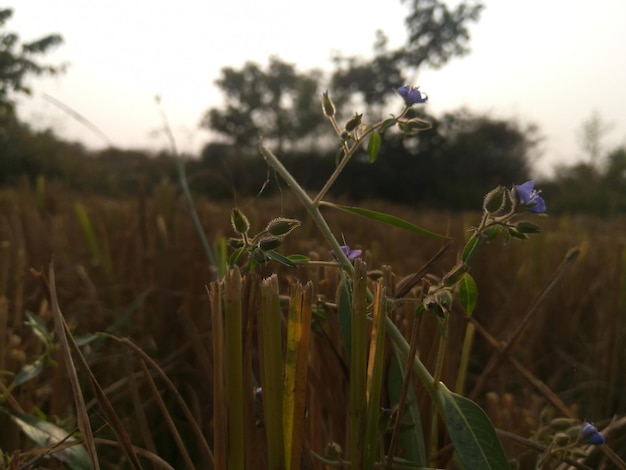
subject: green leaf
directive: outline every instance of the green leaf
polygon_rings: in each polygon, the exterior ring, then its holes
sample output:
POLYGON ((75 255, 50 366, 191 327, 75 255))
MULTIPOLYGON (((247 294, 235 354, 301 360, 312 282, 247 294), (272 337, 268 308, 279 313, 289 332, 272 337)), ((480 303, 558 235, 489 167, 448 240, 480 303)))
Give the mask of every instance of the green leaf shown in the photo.
POLYGON ((449 240, 450 238, 427 230, 412 224, 406 220, 390 215, 371 210, 350 206, 346 206, 323 201, 321 204, 370 219, 400 228, 432 238, 445 240, 449 240))
POLYGON ((384 132, 389 128, 395 125, 396 123, 396 119, 394 118, 388 118, 381 124, 379 128, 379 132, 382 133, 384 132))
POLYGON ((499 470, 511 469, 500 441, 493 426, 485 412, 474 402, 460 395, 453 393, 440 383, 438 387, 444 402, 445 417, 447 429, 457 454, 464 467, 468 469, 499 470))
MULTIPOLYGON (((408 387, 406 408, 402 419, 404 429, 399 436, 401 442, 405 453, 404 457, 413 464, 422 467, 427 467, 427 462, 426 457, 427 453, 423 433, 419 407, 414 387, 408 387)), ((391 403, 398 403, 400 398, 404 376, 406 372, 406 360, 398 351, 394 344, 395 353, 394 360, 390 360, 388 375, 388 391, 391 403)))
POLYGON ((310 257, 308 257, 304 255, 296 254, 292 254, 294 255, 288 255, 287 258, 293 263, 297 265, 306 264, 310 261, 310 257))
POLYGON ((77 443, 69 447, 63 448, 63 444, 76 442, 76 439, 68 435, 67 431, 49 422, 41 420, 33 416, 19 413, 10 413, 11 418, 22 431, 34 442, 41 447, 46 447, 61 443, 58 450, 50 450, 50 455, 67 464, 69 468, 79 470, 93 468, 90 457, 84 447, 77 443))
POLYGON ((245 250, 245 247, 240 247, 242 248, 239 248, 234 251, 233 252, 229 258, 228 263, 229 266, 234 266, 239 260, 243 254, 245 250))
POLYGON ((349 355, 351 351, 352 311, 352 290, 350 284, 344 278, 339 288, 339 296, 337 304, 340 328, 346 350, 349 355))
POLYGON ((269 250, 269 251, 264 252, 267 257, 286 266, 291 267, 295 267, 296 265, 287 257, 273 250, 269 250))
POLYGON ((44 366, 42 358, 38 358, 35 362, 25 365, 19 370, 14 379, 13 384, 16 387, 38 376, 43 370, 44 366))
POLYGON ((477 295, 478 295, 476 283, 471 275, 466 272, 461 277, 458 284, 459 286, 459 300, 465 311, 465 315, 469 318, 472 315, 477 303, 477 295))
POLYGON ((29 311, 26 311, 27 320, 25 323, 31 327, 34 334, 47 346, 51 346, 54 342, 54 333, 49 331, 46 326, 38 315, 36 315, 29 311))
POLYGON ((374 163, 377 158, 379 151, 381 147, 381 139, 380 135, 377 130, 373 130, 371 134, 368 142, 367 151, 369 155, 370 159, 370 163, 374 163))
POLYGON ((478 235, 473 235, 467 243, 464 248, 462 254, 462 262, 468 265, 472 258, 481 246, 484 240, 482 236, 478 235))

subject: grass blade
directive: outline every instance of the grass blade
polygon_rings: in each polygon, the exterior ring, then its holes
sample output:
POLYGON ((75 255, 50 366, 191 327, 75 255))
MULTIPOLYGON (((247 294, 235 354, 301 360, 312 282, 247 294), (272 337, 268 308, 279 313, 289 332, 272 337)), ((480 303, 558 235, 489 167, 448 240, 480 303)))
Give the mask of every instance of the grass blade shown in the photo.
POLYGON ((97 470, 100 468, 96 449, 89 418, 79 381, 77 371, 72 356, 68 336, 71 340, 71 336, 67 331, 67 326, 60 310, 57 297, 54 266, 53 263, 50 263, 49 272, 49 284, 45 282, 43 274, 39 274, 40 278, 48 288, 51 306, 51 312, 53 317, 55 328, 59 343, 59 347, 65 363, 71 387, 76 409, 78 427, 82 435, 85 445, 93 466, 97 470))
POLYGON ((291 286, 287 334, 287 349, 285 362, 283 411, 285 454, 285 469, 300 470, 300 463, 304 430, 305 407, 307 384, 309 345, 312 308, 312 283, 308 282, 304 287, 299 283, 291 286))
POLYGON ((281 321, 281 314, 278 281, 276 274, 262 281, 261 296, 262 300, 259 323, 259 348, 261 353, 260 362, 262 377, 262 388, 264 419, 267 440, 268 466, 269 470, 278 470, 284 468, 283 418, 282 407, 283 391, 281 321))
POLYGON ((224 386, 224 332, 221 289, 219 282, 212 282, 209 287, 209 297, 211 305, 212 319, 213 361, 214 365, 213 390, 214 428, 213 445, 215 468, 226 468, 227 445, 226 430, 226 416, 225 412, 226 404, 226 398, 224 386))
POLYGON ((384 359, 384 351, 386 328, 386 309, 385 288, 379 282, 376 286, 374 299, 373 326, 371 335, 367 375, 367 390, 366 397, 367 401, 366 424, 363 468, 367 470, 374 468, 378 449, 379 419, 380 415, 380 400, 382 388, 382 383, 384 359))
POLYGON ((449 237, 431 232, 398 217, 367 209, 351 206, 346 206, 323 201, 320 204, 363 217, 390 225, 422 235, 432 238, 444 240, 448 240, 449 237))
POLYGON ((350 378, 350 459, 354 468, 362 468, 365 444, 366 389, 367 371, 366 367, 367 359, 367 346, 366 342, 367 332, 367 276, 365 263, 358 258, 355 263, 355 270, 353 281, 351 321, 350 378))
POLYGON ((238 266, 236 266, 227 272, 224 281, 224 292, 225 314, 224 328, 225 336, 225 367, 228 434, 228 469, 237 470, 244 470, 245 439, 244 418, 243 362, 242 317, 242 301, 243 295, 241 275, 238 266))

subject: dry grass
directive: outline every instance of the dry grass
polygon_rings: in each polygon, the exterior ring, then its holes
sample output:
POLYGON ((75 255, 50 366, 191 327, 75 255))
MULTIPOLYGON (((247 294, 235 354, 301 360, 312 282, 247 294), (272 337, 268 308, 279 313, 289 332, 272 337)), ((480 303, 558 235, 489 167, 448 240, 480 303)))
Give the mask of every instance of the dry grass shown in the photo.
MULTIPOLYGON (((50 330, 54 329, 53 309, 42 286, 28 268, 45 269, 54 258, 57 301, 75 337, 103 330, 130 338, 138 351, 106 338, 92 341, 82 350, 89 367, 106 394, 134 444, 150 455, 156 454, 176 468, 209 465, 212 458, 197 433, 213 443, 213 363, 211 302, 205 287, 215 279, 185 208, 174 187, 165 183, 154 194, 123 202, 80 196, 51 185, 43 195, 27 188, 0 191, 0 331, 3 335, 0 368, 13 373, 43 354, 57 363, 11 392, 3 392, 2 409, 30 413, 38 409, 51 421, 57 420, 67 430, 76 426, 73 399, 60 349, 48 350, 25 323, 25 311, 36 313, 50 330), (75 204, 81 204, 92 229, 81 220, 75 204), (161 377, 165 372, 177 393, 161 377), (184 453, 174 442, 184 442, 184 453), (172 425, 180 435, 172 438, 172 425), (145 354, 155 362, 147 365, 145 354)), ((550 280, 570 248, 578 247, 581 254, 540 304, 509 355, 514 360, 502 359, 489 376, 479 379, 495 348, 479 333, 474 340, 465 390, 470 391, 481 380, 475 399, 487 409, 497 427, 528 437, 537 426, 550 401, 537 385, 542 382, 578 418, 603 424, 615 414, 626 414, 626 365, 624 304, 626 300, 626 219, 601 220, 571 216, 540 219, 544 232, 526 242, 486 245, 473 261, 472 272, 480 290, 475 319, 495 340, 506 341, 550 280), (521 364, 536 381, 522 375, 516 363, 521 364)), ((338 321, 331 308, 321 334, 311 336, 309 412, 325 417, 308 422, 308 446, 320 454, 330 441, 344 441, 348 392, 345 367, 349 362, 341 344, 338 321)), ((329 211, 328 220, 335 233, 342 233, 348 245, 366 250, 368 269, 381 270, 389 297, 402 277, 418 270, 441 246, 440 242, 329 211)), ((279 215, 303 219, 303 224, 288 240, 282 252, 307 254, 314 259, 331 259, 314 226, 295 203, 286 196, 282 199, 238 201, 256 228, 279 215)), ((415 213, 409 209, 372 202, 363 206, 395 214, 432 231, 448 234, 459 240, 432 272, 440 276, 453 265, 467 228, 480 217, 472 214, 415 213)), ((334 303, 339 275, 333 268, 278 269, 281 294, 296 280, 313 282, 316 297, 334 303)), ((243 302, 245 365, 259 378, 254 304, 259 295, 251 277, 243 302)), ((197 209, 209 240, 215 243, 230 234, 229 209, 199 199, 197 209)), ((443 381, 454 385, 467 322, 460 314, 452 317, 443 381)), ((98 400, 83 377, 83 390, 97 443, 117 438, 99 415, 98 400)), ((426 316, 419 326, 419 355, 431 366, 436 352, 437 325, 426 316)), ((16 432, 2 432, 0 446, 6 453, 33 447, 16 432)), ((415 306, 409 303, 391 314, 408 336, 415 306)), ((98 446, 101 462, 122 464, 120 448, 98 446)), ((248 426, 251 454, 263 455, 263 433, 248 426)), ((254 396, 250 393, 246 414, 254 414, 254 396)), ((511 455, 521 452, 519 446, 505 443, 511 455)), ((427 395, 418 393, 417 399, 428 409, 427 395)), ((6 416, 0 417, 0 427, 13 426, 6 416)), ((274 265, 259 271, 261 277, 271 274, 274 265)), ((12 375, 4 373, 4 385, 11 384, 12 375)))

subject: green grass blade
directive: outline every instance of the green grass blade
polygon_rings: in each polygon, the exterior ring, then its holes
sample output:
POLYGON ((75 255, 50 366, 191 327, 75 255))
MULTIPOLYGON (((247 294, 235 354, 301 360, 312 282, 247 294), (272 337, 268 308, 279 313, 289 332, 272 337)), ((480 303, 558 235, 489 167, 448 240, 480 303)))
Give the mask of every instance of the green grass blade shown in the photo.
POLYGON ((225 317, 224 325, 225 337, 225 359, 228 436, 228 468, 234 470, 244 470, 245 439, 244 418, 243 362, 242 315, 242 301, 243 295, 241 274, 237 266, 227 272, 224 281, 224 295, 225 317))
POLYGON ((283 389, 281 322, 281 315, 278 280, 276 273, 267 279, 263 280, 261 290, 261 306, 259 322, 259 348, 261 353, 260 362, 262 377, 263 412, 267 443, 268 469, 277 470, 284 468, 283 417, 282 409, 283 389))
POLYGON ((390 225, 425 236, 436 239, 447 240, 449 237, 431 232, 398 217, 367 209, 351 206, 347 206, 326 202, 322 202, 323 205, 363 217, 390 225))
POLYGON ((77 216, 92 256, 102 267, 107 276, 110 276, 112 272, 112 263, 110 257, 105 255, 101 249, 96 237, 96 235, 85 207, 82 203, 77 202, 74 207, 77 216))
POLYGON ((211 266, 217 267, 216 259, 210 246, 206 236, 201 222, 195 207, 187 181, 184 162, 182 156, 178 155, 177 160, 177 167, 179 178, 179 183, 189 211, 189 214, 199 237, 204 251, 211 266))
POLYGON ((365 263, 358 258, 355 263, 355 270, 353 282, 350 336, 351 340, 350 355, 350 406, 349 416, 350 422, 350 459, 354 468, 362 468, 365 445, 366 384, 367 372, 366 368, 367 360, 367 345, 366 341, 367 333, 367 276, 365 263))
POLYGON ((493 426, 486 414, 477 404, 467 398, 451 392, 440 382, 438 390, 444 402, 445 417, 447 430, 460 460, 466 469, 503 470, 510 468, 508 460, 493 426))
POLYGON ((351 295, 352 291, 352 287, 346 280, 344 275, 344 278, 339 287, 338 297, 337 301, 339 326, 346 351, 351 355, 351 351, 352 337, 351 333, 352 329, 352 300, 351 295))
POLYGON ((366 397, 367 401, 364 462, 362 467, 367 470, 374 469, 379 446, 379 429, 380 407, 384 360, 384 351, 386 328, 386 307, 385 288, 378 282, 374 299, 373 326, 371 335, 367 375, 367 390, 366 397))

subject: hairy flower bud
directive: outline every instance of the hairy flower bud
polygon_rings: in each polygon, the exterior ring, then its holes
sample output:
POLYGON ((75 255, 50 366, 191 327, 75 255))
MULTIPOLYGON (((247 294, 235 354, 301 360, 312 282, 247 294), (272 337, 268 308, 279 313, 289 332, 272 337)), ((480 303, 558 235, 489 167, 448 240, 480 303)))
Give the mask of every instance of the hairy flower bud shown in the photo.
POLYGON ((264 251, 272 250, 281 246, 283 242, 283 238, 278 236, 269 236, 262 238, 259 242, 259 248, 264 251))
POLYGON ((230 237, 227 241, 228 246, 234 249, 236 249, 240 248, 244 246, 244 241, 239 238, 230 237))
POLYGON ((407 120, 397 120, 398 127, 404 134, 409 136, 416 135, 420 132, 430 129, 433 126, 428 122, 418 118, 415 118, 407 120))
POLYGON ((246 234, 250 228, 250 224, 246 216, 237 208, 233 208, 231 212, 231 223, 235 231, 240 234, 246 234))
POLYGON ((503 186, 499 186, 487 193, 484 199, 483 204, 483 211, 489 214, 494 215, 498 213, 503 210, 506 204, 507 200, 507 192, 503 186))
POLYGON ((336 111, 335 108, 334 104, 330 98, 328 94, 328 91, 325 91, 322 95, 322 107, 324 115, 329 118, 334 116, 336 111))
POLYGON ((300 221, 296 219, 291 219, 279 217, 272 220, 267 224, 266 230, 269 234, 277 236, 284 236, 288 234, 296 228, 301 225, 300 221))
POLYGON ((527 221, 519 221, 515 224, 515 228, 521 233, 528 234, 532 234, 539 233, 542 231, 541 227, 537 225, 527 221))
POLYGON ((263 265, 266 264, 269 260, 268 256, 265 253, 262 249, 254 249, 252 253, 252 257, 256 263, 263 265))

